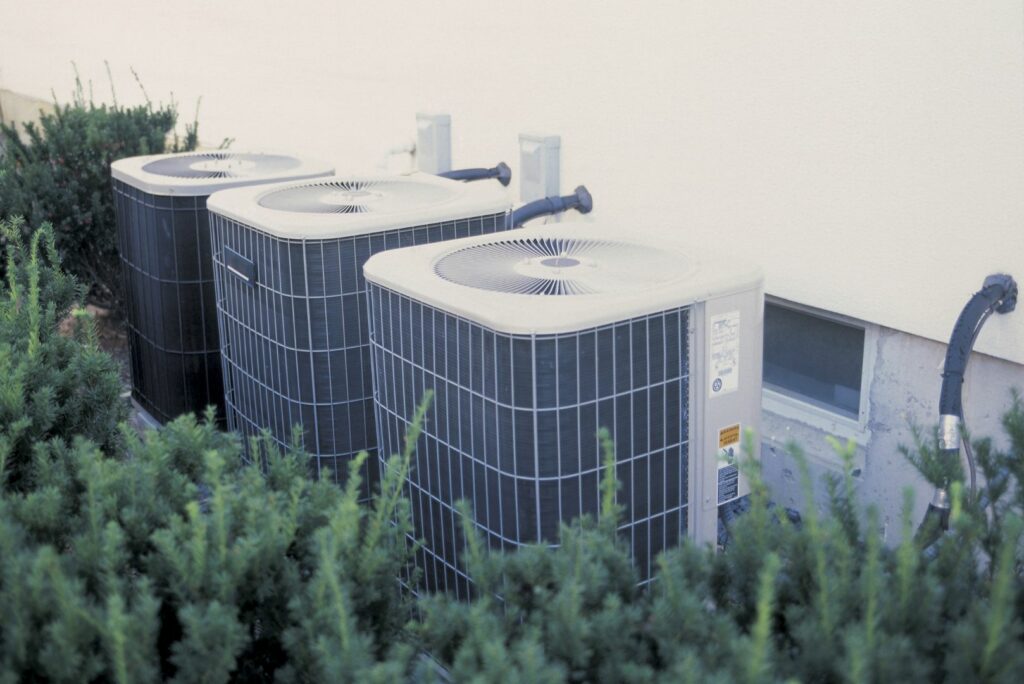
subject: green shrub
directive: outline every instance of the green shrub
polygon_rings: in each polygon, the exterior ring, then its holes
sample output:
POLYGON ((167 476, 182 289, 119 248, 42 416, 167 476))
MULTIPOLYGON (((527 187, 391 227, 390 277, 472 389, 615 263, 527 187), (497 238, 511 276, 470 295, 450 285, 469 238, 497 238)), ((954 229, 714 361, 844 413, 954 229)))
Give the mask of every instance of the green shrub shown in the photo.
MULTIPOLYGON (((852 488, 850 449, 839 447, 847 462, 847 476, 829 484, 831 503, 827 516, 817 514, 806 464, 802 467, 806 499, 802 524, 794 525, 784 513, 769 506, 768 493, 755 462, 746 465, 753 487, 750 511, 732 522, 730 544, 721 554, 686 543, 660 557, 658 577, 646 594, 633 589, 634 574, 625 563, 626 550, 614 536, 603 512, 601 527, 585 519, 563 528, 561 549, 530 547, 514 553, 482 553, 471 524, 464 530, 470 541, 469 570, 482 593, 473 604, 457 604, 441 596, 425 600, 419 634, 425 648, 450 667, 456 681, 766 682, 771 681, 927 682, 940 681, 1018 682, 1024 680, 1023 595, 1021 583, 1021 479, 1024 457, 1024 409, 1016 397, 1004 420, 1012 448, 999 453, 987 439, 976 445, 992 504, 988 512, 964 496, 960 482, 953 483, 952 528, 932 546, 923 549, 915 539, 911 495, 905 496, 902 543, 892 550, 883 544, 877 512, 858 503, 852 488)), ((425 666, 421 674, 429 679, 434 671, 425 666)))
MULTIPOLYGON (((242 464, 237 439, 187 416, 142 439, 126 433, 123 459, 114 459, 83 439, 70 447, 54 441, 36 450, 32 490, 0 494, 0 681, 24 681, 33 677, 54 681, 310 681, 391 681, 407 669, 410 653, 398 637, 410 613, 395 578, 407 560, 403 528, 387 524, 373 537, 374 520, 393 518, 382 496, 374 508, 360 509, 357 490, 309 480, 306 458, 296 453, 282 455, 265 443, 267 472, 242 464), (181 443, 195 445, 204 470, 197 482, 170 456, 181 443)), ((395 489, 400 468, 396 463, 395 476, 385 483, 385 494, 395 489)))
POLYGON ((116 368, 91 342, 87 329, 65 338, 57 332, 61 314, 79 293, 72 279, 60 273, 48 231, 38 231, 24 248, 17 225, 6 225, 11 259, 0 315, 7 372, 0 380, 4 414, 0 430, 5 477, 0 478, 0 682, 41 681, 392 681, 407 670, 411 652, 400 639, 411 610, 395 579, 408 564, 407 525, 393 522, 408 519, 400 493, 410 455, 395 459, 372 507, 360 507, 357 463, 345 489, 309 479, 307 457, 297 452, 282 455, 266 440, 252 445, 263 452, 264 470, 243 463, 238 438, 187 416, 141 438, 127 428, 110 435, 122 405, 115 391, 85 399, 79 394, 117 383, 116 368), (86 366, 92 375, 67 370, 86 366))
POLYGON ((110 448, 118 435, 117 425, 126 415, 116 363, 96 346, 91 320, 77 315, 70 335, 59 334, 58 327, 85 294, 73 276, 61 272, 52 230, 47 223, 25 240, 23 223, 17 218, 10 222, 0 221, 0 233, 6 243, 6 282, 0 290, 0 483, 6 480, 9 488, 20 489, 36 448, 55 438, 69 443, 77 436, 84 436, 103 448, 110 448))
POLYGON ((178 115, 176 105, 155 106, 148 102, 144 106, 98 105, 86 99, 80 81, 70 104, 57 104, 55 112, 43 114, 38 124, 28 124, 21 135, 14 125, 0 125, 0 204, 0 218, 24 217, 30 225, 53 224, 57 248, 62 255, 66 268, 90 288, 90 296, 108 307, 120 302, 120 269, 110 173, 110 162, 123 157, 195 149, 197 142, 197 123, 188 124, 184 139, 167 139, 175 130, 178 115))

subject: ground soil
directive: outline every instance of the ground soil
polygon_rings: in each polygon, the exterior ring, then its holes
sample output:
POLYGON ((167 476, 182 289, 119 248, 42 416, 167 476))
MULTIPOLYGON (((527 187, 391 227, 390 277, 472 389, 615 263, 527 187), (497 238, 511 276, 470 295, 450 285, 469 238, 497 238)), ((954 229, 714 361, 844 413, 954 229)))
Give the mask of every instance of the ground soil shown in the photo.
MULTIPOLYGON (((88 304, 84 307, 94 320, 100 348, 112 355, 118 363, 122 385, 126 391, 130 390, 130 376, 129 353, 125 320, 111 310, 94 304, 88 304)), ((61 328, 66 332, 70 330, 73 323, 71 317, 63 321, 61 328)))

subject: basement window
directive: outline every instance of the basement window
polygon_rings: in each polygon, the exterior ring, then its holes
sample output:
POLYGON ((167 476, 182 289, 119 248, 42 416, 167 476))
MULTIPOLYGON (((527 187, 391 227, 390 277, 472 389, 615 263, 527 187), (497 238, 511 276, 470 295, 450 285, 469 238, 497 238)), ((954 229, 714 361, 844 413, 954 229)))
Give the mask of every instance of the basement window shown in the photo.
POLYGON ((780 404, 785 404, 790 408, 804 409, 806 414, 819 420, 805 420, 815 425, 827 420, 834 431, 836 421, 855 431, 864 427, 866 416, 866 389, 870 375, 865 352, 872 347, 868 342, 869 333, 874 334, 873 329, 841 317, 825 314, 787 303, 772 301, 765 305, 763 381, 769 410, 780 404))

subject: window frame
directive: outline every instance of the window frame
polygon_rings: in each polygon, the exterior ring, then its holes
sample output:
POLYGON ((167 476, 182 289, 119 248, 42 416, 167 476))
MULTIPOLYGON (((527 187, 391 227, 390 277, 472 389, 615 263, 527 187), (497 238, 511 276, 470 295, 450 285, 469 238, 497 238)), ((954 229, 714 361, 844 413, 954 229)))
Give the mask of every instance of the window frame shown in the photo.
POLYGON ((789 309, 800 313, 863 330, 864 339, 858 417, 854 418, 847 416, 791 394, 769 388, 762 377, 762 408, 782 418, 796 421, 830 434, 842 440, 853 440, 857 445, 866 446, 871 437, 870 424, 870 391, 877 353, 878 326, 864 321, 778 297, 765 295, 765 307, 771 305, 789 309))

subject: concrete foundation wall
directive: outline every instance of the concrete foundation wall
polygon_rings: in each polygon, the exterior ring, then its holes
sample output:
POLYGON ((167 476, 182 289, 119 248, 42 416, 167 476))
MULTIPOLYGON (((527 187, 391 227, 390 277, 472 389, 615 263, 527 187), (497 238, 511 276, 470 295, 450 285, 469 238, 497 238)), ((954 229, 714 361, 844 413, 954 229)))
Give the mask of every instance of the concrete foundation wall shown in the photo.
POLYGON ((23 129, 25 123, 38 122, 41 112, 51 112, 54 108, 54 103, 0 88, 0 122, 7 124, 16 124, 23 129))
MULTIPOLYGON (((945 352, 943 344, 883 327, 878 333, 874 371, 869 387, 869 438, 857 450, 856 466, 860 472, 855 479, 863 501, 878 507, 888 544, 899 542, 904 489, 911 488, 915 495, 914 521, 921 520, 933 490, 899 451, 900 446, 914 447, 912 425, 918 425, 927 432, 937 423, 941 370, 945 352)), ((807 453, 819 509, 827 503, 826 489, 820 485, 822 476, 842 474, 841 461, 826 440, 827 432, 797 420, 783 417, 765 410, 762 423, 762 455, 766 478, 778 504, 802 510, 804 506, 798 464, 785 447, 793 440, 807 453)), ((1024 366, 976 353, 970 359, 964 383, 965 421, 974 437, 992 437, 997 447, 1006 448, 1008 443, 1000 422, 1011 401, 1011 389, 1024 390, 1024 366)))

